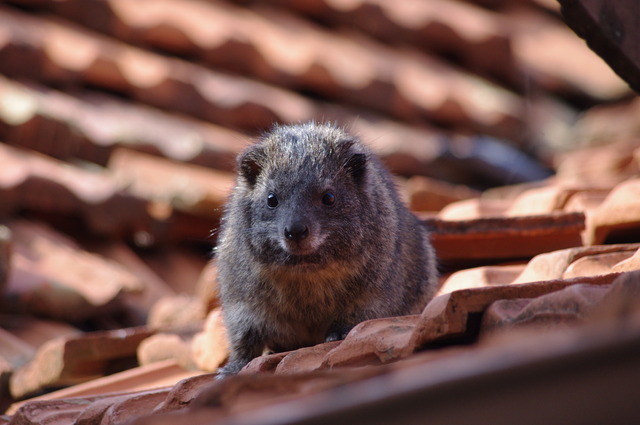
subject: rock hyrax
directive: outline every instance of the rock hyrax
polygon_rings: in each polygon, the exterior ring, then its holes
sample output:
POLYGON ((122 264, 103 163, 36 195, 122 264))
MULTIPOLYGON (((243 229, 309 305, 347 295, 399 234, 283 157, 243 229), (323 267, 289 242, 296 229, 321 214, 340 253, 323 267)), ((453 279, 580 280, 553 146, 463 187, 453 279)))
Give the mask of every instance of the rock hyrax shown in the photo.
POLYGON ((435 255, 425 229, 400 200, 391 175, 380 162, 359 140, 333 125, 308 123, 299 125, 277 126, 238 156, 238 181, 224 212, 217 249, 218 280, 225 321, 231 346, 231 359, 220 371, 221 376, 233 374, 266 349, 279 352, 344 338, 355 325, 368 319, 420 313, 438 287, 435 255))

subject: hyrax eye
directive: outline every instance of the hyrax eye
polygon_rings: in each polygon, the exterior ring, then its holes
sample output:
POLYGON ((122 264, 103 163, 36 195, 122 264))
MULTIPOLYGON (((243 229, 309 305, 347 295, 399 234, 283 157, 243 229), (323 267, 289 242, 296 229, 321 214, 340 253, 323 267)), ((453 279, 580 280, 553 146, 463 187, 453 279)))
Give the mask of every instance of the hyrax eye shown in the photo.
POLYGON ((321 199, 323 204, 327 206, 331 206, 335 204, 336 199, 335 195, 332 192, 328 191, 323 194, 322 199, 321 199))
POLYGON ((277 196, 273 193, 272 192, 268 194, 267 199, 267 203, 268 207, 273 208, 277 207, 279 203, 277 196))

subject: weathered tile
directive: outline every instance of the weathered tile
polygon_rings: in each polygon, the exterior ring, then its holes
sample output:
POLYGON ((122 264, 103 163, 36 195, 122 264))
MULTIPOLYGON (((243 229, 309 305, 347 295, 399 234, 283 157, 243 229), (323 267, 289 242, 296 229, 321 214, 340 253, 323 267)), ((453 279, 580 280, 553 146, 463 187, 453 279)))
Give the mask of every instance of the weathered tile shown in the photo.
POLYGON ((106 425, 113 425, 125 423, 141 416, 151 413, 166 397, 170 389, 157 389, 137 392, 106 398, 92 402, 79 416, 77 420, 80 423, 86 422, 93 423, 98 423, 106 425))
POLYGON ((127 323, 131 322, 131 326, 143 325, 149 323, 149 315, 152 309, 160 299, 175 295, 175 291, 153 270, 143 262, 139 255, 126 244, 120 241, 97 241, 93 240, 89 241, 85 239, 82 244, 92 252, 102 256, 120 265, 144 282, 144 288, 138 292, 128 292, 122 295, 122 303, 129 317, 127 323))
POLYGON ((452 221, 472 220, 474 219, 494 217, 503 217, 510 204, 510 201, 497 199, 489 199, 474 198, 455 202, 446 206, 439 212, 438 217, 443 220, 452 221))
MULTIPOLYGON (((180 242, 185 242, 185 238, 174 238, 171 243, 163 244, 151 250, 139 251, 139 255, 143 262, 157 274, 175 293, 190 296, 195 293, 199 279, 211 256, 209 252, 199 250, 180 242)), ((207 250, 211 249, 213 242, 210 235, 212 231, 210 227, 206 232, 193 235, 188 241, 192 243, 198 242, 207 250)), ((188 216, 184 218, 194 220, 198 217, 188 216)))
POLYGON ((619 241, 628 242, 634 240, 640 232, 640 179, 631 179, 615 187, 606 198, 593 213, 588 216, 586 235, 587 242, 594 245, 606 242, 619 241))
POLYGON ((383 370, 377 367, 363 367, 365 368, 343 369, 329 371, 325 370, 290 374, 242 374, 215 382, 210 387, 203 389, 196 399, 191 403, 194 409, 205 407, 220 407, 231 414, 248 411, 279 402, 291 400, 332 388, 340 386, 380 374, 383 370))
POLYGON ((341 344, 329 352, 322 361, 322 368, 349 367, 384 364, 398 360, 407 354, 407 345, 417 323, 421 318, 417 315, 369 320, 356 325, 341 344))
POLYGON ((169 392, 165 398, 153 411, 165 413, 182 410, 198 397, 208 386, 215 385, 215 374, 199 374, 195 376, 183 379, 172 386, 169 392))
POLYGON ((130 422, 130 425, 174 425, 177 423, 187 423, 191 425, 209 425, 217 421, 222 420, 226 417, 225 413, 219 409, 213 409, 204 408, 196 410, 181 409, 174 412, 164 413, 155 413, 137 418, 130 422))
POLYGON ((266 354, 255 358, 246 365, 238 374, 245 374, 250 375, 260 373, 271 372, 275 372, 278 365, 290 352, 278 352, 280 353, 266 354))
POLYGON ((516 61, 532 75, 537 83, 548 90, 564 93, 584 94, 594 99, 605 100, 619 99, 629 92, 629 88, 623 80, 619 77, 592 51, 561 22, 532 9, 512 8, 504 16, 517 25, 512 26, 513 33, 511 34, 512 46, 516 61))
POLYGON ((194 292, 207 312, 211 311, 220 305, 219 295, 217 287, 217 269, 216 262, 212 260, 206 264, 198 278, 194 292))
POLYGON ((562 326, 573 325, 584 322, 585 318, 595 305, 599 303, 609 290, 609 286, 603 286, 576 284, 554 292, 531 299, 518 299, 498 300, 491 304, 484 312, 481 325, 481 332, 511 331, 524 326, 534 326, 544 329, 557 329, 562 326))
POLYGON ((221 308, 217 308, 208 314, 203 331, 194 336, 191 346, 191 351, 193 359, 199 370, 210 372, 214 372, 228 358, 230 349, 225 325, 224 325, 221 308))
POLYGON ((324 365, 324 360, 329 352, 341 344, 343 341, 333 341, 309 347, 302 348, 291 352, 284 357, 278 364, 275 370, 275 373, 293 373, 308 372, 319 369, 324 365))
POLYGON ((7 369, 2 371, 3 375, 6 372, 11 372, 14 368, 27 362, 35 353, 33 347, 1 328, 0 329, 0 340, 2 343, 0 350, 0 359, 2 362, 3 367, 7 366, 7 369))
POLYGON ((51 20, 32 17, 14 10, 2 9, 0 16, 4 28, 15 38, 0 51, 0 57, 21 57, 22 61, 3 61, 2 71, 9 76, 21 75, 48 82, 65 84, 84 83, 132 96, 139 101, 158 107, 177 110, 204 119, 238 128, 265 128, 275 121, 293 122, 305 120, 314 115, 314 105, 303 98, 278 88, 213 72, 201 67, 165 57, 115 42, 69 24, 62 25, 51 20), (30 49, 17 51, 11 47, 29 42, 30 49), (29 67, 24 65, 25 61, 42 64, 42 67, 29 67), (25 30, 29 35, 28 41, 19 38, 25 35, 25 30))
MULTIPOLYGON (((12 404, 7 411, 8 414, 15 414, 19 408, 27 404, 37 402, 78 398, 90 398, 112 394, 159 389, 172 386, 182 380, 196 376, 200 376, 201 372, 185 370, 174 361, 170 360, 155 363, 151 365, 140 366, 128 370, 103 377, 55 391, 33 398, 25 400, 12 404)), ((171 391, 167 390, 167 394, 171 391)))
POLYGON ((190 327, 194 327, 200 324, 205 320, 207 312, 204 309, 201 302, 193 296, 182 294, 162 298, 156 302, 150 311, 148 319, 148 326, 154 329, 166 329, 190 327))
MULTIPOLYGON (((636 178, 640 167, 635 157, 635 153, 639 145, 636 136, 618 136, 614 134, 609 135, 599 129, 590 129, 586 121, 584 127, 576 129, 575 140, 585 140, 586 146, 579 146, 568 152, 556 154, 555 163, 557 180, 565 184, 586 186, 604 195, 608 193, 614 186, 626 180, 636 178)), ((617 125, 613 117, 604 116, 602 126, 613 127, 617 125)), ((615 114, 619 115, 619 111, 612 111, 615 114)))
POLYGON ((563 210, 566 204, 570 201, 573 196, 582 192, 591 190, 589 186, 578 187, 580 186, 551 185, 545 187, 530 189, 515 198, 506 213, 509 216, 519 216, 548 214, 557 211, 563 210))
POLYGON ((621 251, 591 255, 585 255, 571 263, 564 272, 562 277, 566 279, 581 276, 590 276, 609 273, 613 272, 613 268, 619 263, 629 259, 638 251, 629 250, 630 251, 625 250, 621 251))
POLYGON ((452 292, 457 290, 496 285, 504 285, 512 283, 522 272, 526 266, 522 264, 508 265, 484 266, 456 271, 448 277, 438 291, 439 295, 452 292))
POLYGON ((623 273, 617 278, 613 282, 610 289, 604 296, 599 304, 592 309, 587 319, 593 324, 610 323, 620 323, 620 326, 633 326, 633 323, 637 323, 640 316, 640 272, 636 269, 627 273, 623 273))
POLYGON ((128 193, 105 173, 85 170, 30 151, 23 150, 0 144, 0 195, 3 199, 0 209, 0 217, 19 211, 28 211, 47 214, 60 214, 82 220, 82 225, 86 226, 95 233, 111 237, 123 236, 140 232, 149 232, 151 220, 146 208, 147 202, 128 193))
POLYGON ((331 1, 318 1, 312 6, 289 0, 272 0, 271 2, 330 24, 357 28, 386 42, 395 43, 410 43, 428 51, 436 51, 455 56, 467 67, 481 73, 489 73, 513 83, 518 83, 517 71, 509 45, 507 26, 498 14, 472 4, 446 1, 424 2, 412 0, 397 2, 392 4, 381 0, 364 0, 351 2, 348 6, 331 1))
POLYGON ((495 301, 514 299, 533 298, 556 291, 575 284, 608 285, 620 274, 612 273, 604 275, 578 278, 564 280, 560 279, 514 285, 493 286, 461 290, 439 296, 433 299, 424 310, 406 346, 407 352, 401 354, 405 356, 418 349, 445 341, 453 341, 457 339, 472 339, 476 336, 473 328, 477 327, 482 312, 495 301))
POLYGON ((67 425, 75 422, 82 412, 100 397, 87 397, 89 398, 56 400, 40 401, 26 404, 19 408, 11 418, 9 424, 37 424, 60 425, 67 425))
POLYGON ((569 212, 583 212, 587 216, 597 209, 597 208, 604 200, 610 191, 606 189, 602 190, 596 189, 594 190, 588 190, 583 192, 577 193, 570 198, 564 207, 564 211, 569 212))
POLYGON ((10 333, 0 327, 0 402, 9 397, 8 386, 9 379, 14 370, 26 363, 34 356, 35 352, 34 348, 10 333))
POLYGON ((582 245, 581 233, 584 228, 584 215, 580 213, 555 213, 547 215, 527 217, 490 218, 460 221, 452 221, 437 219, 425 219, 424 224, 432 231, 432 240, 440 259, 445 262, 487 259, 508 259, 527 258, 548 251, 582 245))
MULTIPOLYGON (((588 167, 598 167, 597 161, 587 161, 586 157, 590 151, 589 147, 594 147, 601 153, 608 151, 612 153, 617 151, 621 160, 618 164, 612 163, 608 164, 613 171, 623 172, 627 170, 629 166, 638 165, 631 163, 624 163, 623 158, 631 158, 632 152, 638 147, 637 136, 640 131, 640 124, 636 119, 640 110, 640 98, 632 96, 629 100, 609 104, 605 103, 597 105, 585 111, 575 123, 571 132, 571 138, 575 147, 584 149, 574 149, 566 153, 569 158, 573 154, 580 154, 581 151, 586 150, 583 155, 583 171, 588 173, 588 167)), ((580 165, 576 160, 576 167, 580 165)), ((565 155, 559 155, 561 159, 565 155)), ((634 168, 629 168, 630 172, 634 168)), ((627 175, 625 179, 631 176, 627 175)))
MULTIPOLYGON (((434 58, 404 49, 391 49, 370 39, 353 34, 326 31, 304 20, 274 8, 240 9, 229 5, 165 2, 148 1, 145 7, 131 7, 128 2, 112 1, 103 8, 118 22, 117 27, 100 29, 113 32, 123 28, 117 35, 141 44, 155 44, 175 52, 176 44, 161 43, 167 38, 145 38, 144 34, 152 32, 157 28, 169 28, 189 41, 181 46, 198 56, 210 66, 252 76, 290 89, 310 91, 329 98, 382 112, 406 121, 416 121, 425 115, 439 121, 483 130, 498 136, 516 137, 523 120, 521 99, 496 85, 468 75, 434 58), (219 23, 215 31, 210 28, 211 21, 219 23), (342 61, 344 57, 354 58, 349 62, 342 61), (281 49, 279 45, 287 45, 289 49, 281 49), (481 97, 486 101, 473 101, 481 97)), ((48 53, 56 63, 79 68, 80 77, 101 79, 97 83, 116 85, 118 89, 138 94, 146 101, 156 101, 174 91, 175 83, 190 83, 187 78, 178 78, 173 83, 168 76, 178 76, 177 70, 151 55, 132 55, 113 61, 119 73, 106 80, 96 68, 96 58, 105 56, 95 52, 96 44, 85 42, 86 50, 91 50, 91 54, 73 55, 49 48, 48 53), (148 92, 147 87, 155 87, 155 92, 148 92)), ((437 10, 449 8, 466 17, 468 26, 490 28, 483 19, 472 19, 486 12, 464 13, 468 7, 442 2, 442 7, 431 6, 437 10)), ((263 115, 279 109, 273 105, 263 115)), ((209 90, 202 90, 204 97, 209 95, 209 90)), ((83 8, 82 3, 77 3, 75 8, 83 8)), ((498 52, 511 53, 508 48, 498 52)), ((280 114, 271 119, 285 118, 280 114)), ((451 37, 439 37, 445 41, 451 37)))
POLYGON ((39 222, 15 221, 10 224, 13 235, 12 273, 9 280, 4 302, 5 309, 44 315, 54 318, 78 320, 99 315, 107 308, 116 305, 122 293, 140 291, 144 288, 144 283, 118 264, 83 250, 72 240, 39 222))
POLYGON ((193 370, 197 369, 192 356, 190 348, 194 335, 198 330, 183 331, 185 330, 177 330, 173 332, 159 332, 147 338, 140 343, 137 349, 137 358, 138 362, 141 366, 156 364, 161 362, 172 361, 184 368, 193 370))
POLYGON ((611 267, 611 272, 628 272, 638 270, 640 270, 640 246, 639 249, 632 255, 626 259, 619 262, 611 267))
POLYGON ((32 358, 38 349, 48 341, 55 338, 78 335, 80 331, 72 325, 64 322, 41 319, 25 315, 5 315, 0 316, 0 333, 7 338, 6 343, 2 345, 0 352, 4 358, 12 358, 13 355, 6 356, 5 353, 12 353, 14 348, 17 349, 16 353, 22 353, 11 363, 19 367, 32 358))
POLYGON ((406 183, 406 187, 407 195, 409 200, 408 205, 411 210, 416 211, 439 211, 446 206, 454 202, 479 196, 479 192, 462 185, 454 185, 441 181, 420 176, 413 176, 406 183))
POLYGON ((156 203, 169 205, 173 208, 210 219, 219 214, 229 195, 235 179, 233 174, 202 167, 174 162, 149 155, 119 148, 113 153, 108 164, 108 169, 113 172, 115 178, 123 187, 127 187, 130 192, 142 198, 150 200, 156 203))
POLYGON ((9 144, 32 149, 63 160, 81 159, 102 165, 106 165, 114 149, 118 147, 124 147, 156 154, 171 159, 230 171, 234 164, 234 158, 246 142, 246 137, 236 132, 205 122, 130 103, 112 96, 87 91, 80 93, 61 92, 35 83, 23 84, 0 76, 0 139, 9 144))
POLYGON ((609 245, 582 247, 572 248, 544 253, 537 256, 530 260, 526 267, 519 276, 515 279, 514 283, 523 283, 564 278, 565 273, 570 265, 584 257, 612 254, 620 255, 622 256, 617 258, 629 257, 640 248, 640 244, 622 244, 618 245, 609 245))
POLYGON ((0 10, 0 19, 10 33, 9 45, 0 50, 0 57, 23 57, 17 61, 0 61, 0 67, 7 76, 28 76, 44 82, 66 84, 83 83, 124 94, 149 105, 178 112, 233 128, 244 129, 252 133, 269 127, 275 122, 300 122, 312 119, 350 124, 355 123, 355 128, 366 128, 382 139, 392 143, 406 133, 413 133, 421 139, 420 145, 431 145, 439 143, 420 128, 410 129, 381 117, 335 105, 322 104, 289 91, 240 77, 215 72, 207 68, 175 59, 168 58, 110 40, 69 24, 65 25, 4 8, 0 10), (19 28, 28 28, 30 49, 14 51, 13 45, 27 43, 23 38, 25 31, 19 28), (38 70, 20 65, 30 61, 36 63, 43 62, 44 76, 38 70), (67 47, 74 43, 80 45, 76 50, 67 47), (394 130, 398 127, 406 129, 398 133, 394 130))
POLYGON ((149 336, 153 333, 145 328, 135 328, 110 331, 95 332, 74 336, 58 338, 51 340, 40 348, 34 358, 27 364, 16 371, 11 378, 10 389, 13 396, 19 398, 46 388, 75 384, 93 379, 114 371, 115 363, 134 359, 137 347, 142 340, 149 336))

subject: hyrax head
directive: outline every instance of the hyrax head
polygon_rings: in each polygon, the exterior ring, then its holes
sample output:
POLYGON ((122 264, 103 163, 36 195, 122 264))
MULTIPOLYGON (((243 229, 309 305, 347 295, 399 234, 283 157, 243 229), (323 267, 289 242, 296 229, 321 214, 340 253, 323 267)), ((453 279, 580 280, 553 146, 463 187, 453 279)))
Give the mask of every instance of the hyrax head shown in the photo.
POLYGON ((238 188, 242 193, 245 230, 247 239, 253 251, 264 263, 278 265, 323 264, 345 255, 357 255, 358 241, 362 238, 363 208, 367 207, 368 197, 364 190, 368 163, 367 153, 357 140, 333 126, 310 124, 276 127, 256 144, 247 149, 239 158, 240 183, 238 188))

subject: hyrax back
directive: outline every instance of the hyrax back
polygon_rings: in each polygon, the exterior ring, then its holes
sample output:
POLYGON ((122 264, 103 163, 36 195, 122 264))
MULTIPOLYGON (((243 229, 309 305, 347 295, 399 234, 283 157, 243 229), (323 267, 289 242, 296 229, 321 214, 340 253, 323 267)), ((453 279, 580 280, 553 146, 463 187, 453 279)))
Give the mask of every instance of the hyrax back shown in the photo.
POLYGON ((229 363, 220 371, 221 375, 233 374, 266 349, 284 351, 342 338, 357 324, 367 319, 419 313, 433 295, 437 287, 435 256, 424 228, 400 201, 391 177, 376 157, 354 137, 331 125, 306 124, 276 127, 239 156, 237 184, 224 213, 217 253, 219 289, 232 352, 229 363))

